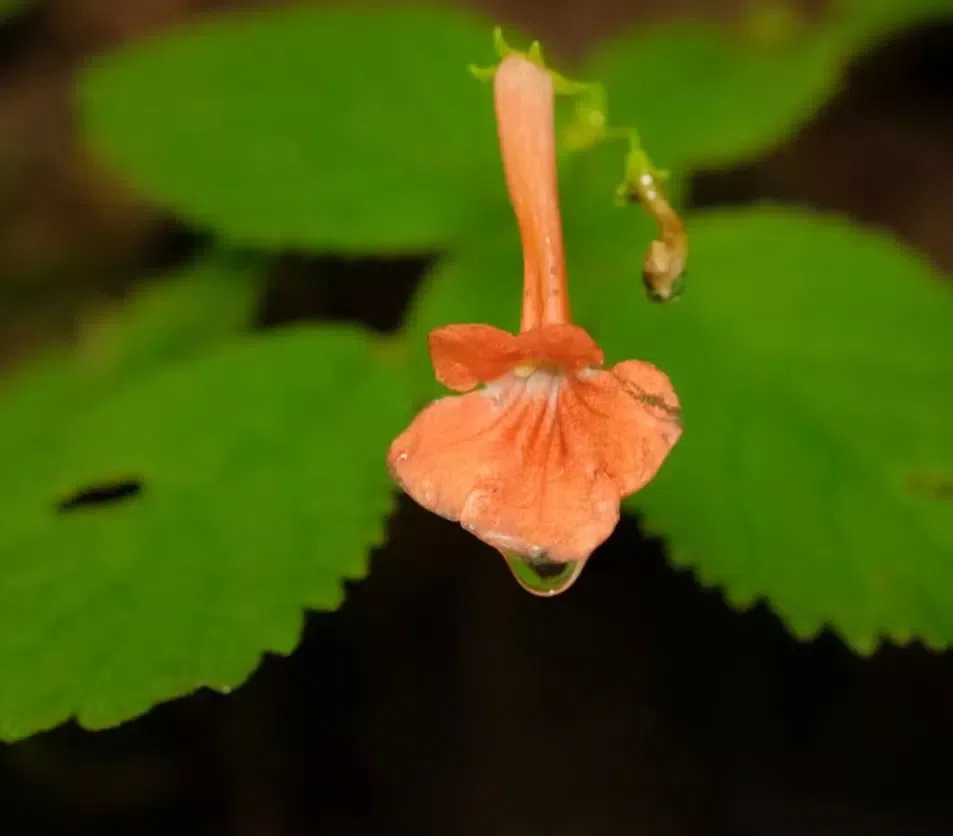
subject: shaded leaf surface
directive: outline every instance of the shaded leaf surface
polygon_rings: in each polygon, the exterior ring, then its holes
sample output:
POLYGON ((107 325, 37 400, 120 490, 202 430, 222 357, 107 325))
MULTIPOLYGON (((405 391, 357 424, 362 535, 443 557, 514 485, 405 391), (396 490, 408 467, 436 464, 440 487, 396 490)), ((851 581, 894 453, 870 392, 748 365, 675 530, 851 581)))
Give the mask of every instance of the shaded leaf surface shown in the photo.
POLYGON ((876 45, 881 40, 908 32, 919 26, 937 23, 953 23, 953 4, 948 0, 840 0, 835 6, 835 18, 840 38, 854 50, 861 51, 876 45))
POLYGON ((169 275, 162 276, 139 287, 117 309, 91 316, 85 331, 80 361, 90 375, 109 378, 113 382, 147 371, 157 366, 186 356, 251 327, 259 302, 268 265, 265 259, 213 249, 188 265, 169 275))
POLYGON ((767 150, 801 126, 838 87, 843 60, 843 44, 832 29, 824 27, 809 28, 804 35, 772 43, 755 44, 712 24, 679 23, 639 28, 628 37, 609 41, 596 51, 585 69, 589 76, 608 85, 611 122, 636 126, 644 143, 658 166, 680 172, 689 167, 730 164, 767 150))
POLYGON ((589 76, 608 85, 612 123, 636 126, 657 164, 678 171, 705 166, 727 166, 767 151, 797 131, 841 86, 845 68, 859 53, 892 36, 928 22, 953 21, 953 5, 947 0, 840 0, 821 23, 799 24, 793 12, 786 16, 782 2, 770 18, 780 28, 766 37, 740 26, 732 30, 711 24, 687 22, 641 27, 626 37, 610 40, 595 50, 585 69, 589 76))

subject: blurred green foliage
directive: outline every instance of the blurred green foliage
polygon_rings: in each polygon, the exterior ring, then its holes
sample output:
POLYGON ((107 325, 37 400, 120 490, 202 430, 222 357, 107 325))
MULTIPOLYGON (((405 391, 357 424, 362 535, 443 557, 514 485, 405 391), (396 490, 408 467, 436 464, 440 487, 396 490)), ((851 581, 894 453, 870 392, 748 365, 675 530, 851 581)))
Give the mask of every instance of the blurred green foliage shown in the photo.
POLYGON ((0 0, 0 24, 20 13, 30 5, 30 0, 0 0))
POLYGON ((953 13, 953 6, 949 0, 839 0, 834 8, 833 27, 842 41, 855 51, 862 51, 870 48, 885 38, 907 32, 916 26, 932 22, 949 21, 953 13))
MULTIPOLYGON (((96 317, 76 348, 39 357, 0 397, 0 454, 6 477, 0 499, 0 669, 8 685, 0 696, 0 735, 15 739, 75 715, 88 727, 108 726, 203 685, 226 689, 242 681, 263 651, 289 652, 297 640, 303 608, 334 608, 344 579, 362 576, 369 549, 380 540, 394 495, 383 465, 387 442, 409 419, 412 405, 436 393, 424 345, 429 328, 459 320, 517 327, 522 259, 498 161, 490 95, 467 75, 466 64, 493 60, 486 24, 449 10, 334 11, 294 8, 252 13, 178 29, 92 62, 79 87, 82 119, 93 149, 149 199, 231 244, 259 250, 260 259, 215 250, 191 268, 148 287, 117 312, 96 317), (445 252, 417 295, 398 340, 388 348, 363 329, 314 324, 255 335, 248 326, 271 252, 284 247, 339 253, 445 252), (139 494, 104 507, 55 510, 77 491, 127 480, 141 485, 139 494)), ((858 650, 869 653, 883 637, 938 646, 953 642, 953 594, 947 592, 953 549, 953 514, 939 487, 953 479, 952 292, 919 256, 891 240, 832 217, 768 206, 690 215, 692 285, 678 306, 653 307, 642 296, 639 265, 652 230, 642 216, 612 207, 612 188, 621 176, 621 148, 604 147, 562 160, 564 209, 575 315, 602 344, 611 362, 640 356, 669 371, 686 407, 686 433, 656 482, 630 502, 669 543, 671 555, 742 608, 765 596, 800 637, 831 625, 858 650)), ((841 83, 847 62, 876 39, 946 10, 937 2, 847 0, 825 26, 802 25, 782 8, 765 8, 735 31, 685 24, 651 27, 602 45, 584 64, 586 73, 608 84, 612 123, 637 125, 655 161, 672 170, 676 192, 695 166, 726 164, 770 148, 805 122, 841 83)))
POLYGON ((804 36, 762 44, 730 34, 712 24, 681 23, 638 28, 628 38, 611 41, 600 48, 585 65, 584 72, 608 86, 613 122, 638 126, 643 143, 660 167, 687 175, 693 166, 727 165, 770 148, 809 119, 819 103, 834 92, 839 82, 843 56, 841 41, 828 28, 809 29, 804 36))
POLYGON ((484 189, 502 190, 492 108, 483 89, 466 73, 466 59, 490 53, 488 31, 461 13, 400 9, 350 12, 295 7, 241 20, 218 19, 95 61, 81 87, 82 110, 94 148, 153 200, 234 241, 269 248, 288 247, 349 252, 413 251, 444 246, 464 227, 471 200, 484 189))

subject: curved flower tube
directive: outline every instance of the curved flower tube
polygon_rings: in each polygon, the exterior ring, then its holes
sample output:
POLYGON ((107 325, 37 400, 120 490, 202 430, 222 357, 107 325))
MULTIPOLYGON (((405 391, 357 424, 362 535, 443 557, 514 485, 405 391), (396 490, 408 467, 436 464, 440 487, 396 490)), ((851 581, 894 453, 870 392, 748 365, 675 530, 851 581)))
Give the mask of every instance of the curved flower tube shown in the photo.
POLYGON ((517 336, 485 324, 448 325, 430 333, 429 348, 437 380, 459 394, 442 398, 425 408, 391 446, 387 461, 397 482, 420 505, 460 525, 505 555, 518 580, 533 593, 550 595, 564 590, 576 579, 592 552, 611 534, 619 519, 621 499, 639 490, 653 478, 681 433, 679 401, 667 376, 649 363, 633 360, 603 370, 603 352, 585 329, 571 324, 558 197, 553 114, 554 89, 551 74, 529 58, 513 53, 505 57, 493 76, 496 113, 505 175, 523 246, 524 272, 521 331, 517 336))

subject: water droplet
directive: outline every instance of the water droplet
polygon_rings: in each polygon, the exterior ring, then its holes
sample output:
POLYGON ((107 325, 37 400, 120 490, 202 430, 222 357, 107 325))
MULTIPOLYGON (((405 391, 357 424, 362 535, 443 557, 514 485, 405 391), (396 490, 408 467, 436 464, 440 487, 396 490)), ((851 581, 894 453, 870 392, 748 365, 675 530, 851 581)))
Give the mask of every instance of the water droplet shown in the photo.
POLYGON ((503 555, 514 577, 522 588, 534 595, 542 597, 551 597, 565 592, 578 578, 587 561, 584 560, 561 563, 550 560, 543 554, 533 557, 504 553, 503 555))

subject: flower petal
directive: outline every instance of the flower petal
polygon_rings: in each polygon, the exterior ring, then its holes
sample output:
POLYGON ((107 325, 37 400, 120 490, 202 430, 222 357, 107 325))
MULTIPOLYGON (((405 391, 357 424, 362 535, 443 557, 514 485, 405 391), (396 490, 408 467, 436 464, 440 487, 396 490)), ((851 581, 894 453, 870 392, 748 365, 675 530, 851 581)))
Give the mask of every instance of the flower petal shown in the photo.
POLYGON ((586 426, 567 422, 562 403, 570 384, 566 375, 539 370, 525 378, 510 374, 483 389, 465 395, 442 398, 425 409, 391 447, 389 461, 392 473, 407 493, 421 505, 449 519, 457 520, 480 539, 502 551, 560 562, 586 559, 611 533, 618 521, 620 494, 614 479, 598 466, 601 449, 586 426))
POLYGON ((455 391, 468 391, 479 383, 497 380, 518 365, 549 365, 575 371, 592 366, 601 366, 604 360, 602 350, 584 329, 573 325, 558 325, 546 326, 514 335, 489 325, 481 324, 458 324, 435 329, 429 334, 428 343, 436 378, 442 384, 455 391))
POLYGON ((602 470, 612 478, 621 496, 625 497, 641 489, 654 477, 682 432, 679 402, 669 378, 653 365, 642 361, 625 361, 606 371, 583 372, 572 377, 570 389, 563 403, 566 419, 586 428, 602 470))
POLYGON ((449 396, 436 400, 419 413, 412 423, 391 445, 388 455, 388 464, 394 477, 405 491, 419 504, 445 518, 457 521, 475 482, 501 476, 499 436, 507 432, 507 425, 519 420, 519 410, 512 410, 514 398, 496 397, 492 388, 488 387, 465 395, 449 396))
POLYGON ((517 337, 505 331, 486 324, 457 324, 435 329, 428 336, 428 345, 436 379, 443 385, 454 391, 468 391, 480 383, 500 378, 510 370, 518 353, 517 337))
POLYGON ((517 336, 520 358, 520 362, 525 362, 554 365, 569 371, 578 371, 584 368, 601 366, 604 361, 603 352, 593 338, 581 327, 570 324, 542 326, 522 333, 517 336))

